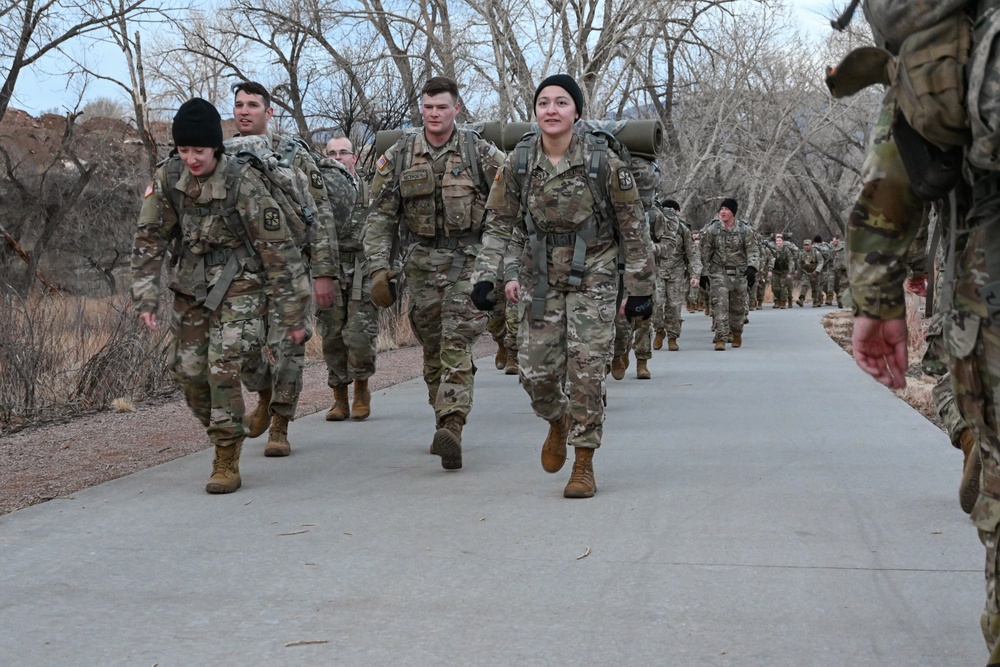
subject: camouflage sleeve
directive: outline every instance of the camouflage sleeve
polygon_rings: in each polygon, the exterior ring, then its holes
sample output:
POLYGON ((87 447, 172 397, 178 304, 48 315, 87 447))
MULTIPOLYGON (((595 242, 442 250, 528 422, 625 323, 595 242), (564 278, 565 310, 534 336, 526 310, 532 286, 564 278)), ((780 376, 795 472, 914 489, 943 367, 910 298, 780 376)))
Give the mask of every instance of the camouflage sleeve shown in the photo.
POLYGON ((683 223, 679 227, 679 231, 685 252, 689 269, 689 275, 692 277, 700 277, 702 270, 702 266, 701 255, 690 231, 683 223))
POLYGON ((395 170, 395 155, 400 143, 394 145, 376 160, 376 170, 371 187, 372 202, 365 226, 364 249, 371 273, 390 268, 391 254, 394 240, 398 235, 401 214, 401 200, 398 184, 394 174, 395 170))
POLYGON ((336 220, 328 195, 322 174, 312 156, 306 150, 298 150, 296 154, 294 166, 301 170, 306 176, 309 193, 312 197, 315 205, 314 228, 314 238, 310 251, 311 275, 340 279, 340 268, 336 220))
POLYGON ((711 268, 711 260, 714 250, 715 237, 710 228, 706 227, 701 233, 700 249, 702 268, 702 275, 708 275, 711 268))
MULTIPOLYGON (((520 187, 513 169, 513 158, 509 157, 506 161, 496 172, 486 207, 485 227, 482 239, 482 245, 474 266, 472 277, 473 284, 483 281, 497 283, 501 262, 505 262, 505 278, 509 273, 510 265, 506 263, 507 247, 514 235, 514 228, 521 228, 524 236, 524 223, 520 213, 520 187)), ((519 263, 519 256, 513 263, 519 263)))
POLYGON ((906 258, 906 263, 908 271, 914 275, 927 274, 927 260, 929 228, 929 211, 925 208, 920 227, 913 241, 908 248, 906 258))
POLYGON ((303 327, 310 307, 311 286, 309 282, 308 267, 278 204, 271 196, 260 176, 249 169, 240 184, 240 194, 237 206, 252 241, 262 260, 266 292, 272 308, 276 309, 280 324, 287 329, 303 327))
POLYGON ((503 283, 518 279, 521 271, 527 237, 526 232, 520 227, 515 227, 513 231, 504 256, 504 267, 503 283))
POLYGON ((505 153, 489 142, 482 139, 479 143, 479 147, 483 176, 488 182, 494 182, 496 173, 504 163, 506 158, 505 153))
POLYGON ((636 183, 629 170, 620 159, 609 157, 607 190, 612 201, 615 217, 624 251, 625 265, 624 286, 626 293, 636 296, 651 296, 654 292, 656 271, 644 211, 637 194, 636 183))
POLYGON ((148 312, 156 312, 160 293, 160 279, 163 262, 170 242, 171 236, 178 224, 177 215, 164 192, 165 168, 161 168, 146 188, 134 238, 131 261, 132 280, 131 293, 134 306, 137 313, 148 312))
POLYGON ((759 244, 756 236, 752 231, 748 231, 747 236, 747 262, 748 266, 760 267, 761 256, 759 244))
POLYGON ((905 173, 891 130, 896 105, 892 94, 886 94, 862 170, 862 190, 848 218, 846 240, 848 271, 854 315, 882 320, 904 318, 906 313, 904 287, 907 252, 921 225, 923 204, 916 196, 905 173))

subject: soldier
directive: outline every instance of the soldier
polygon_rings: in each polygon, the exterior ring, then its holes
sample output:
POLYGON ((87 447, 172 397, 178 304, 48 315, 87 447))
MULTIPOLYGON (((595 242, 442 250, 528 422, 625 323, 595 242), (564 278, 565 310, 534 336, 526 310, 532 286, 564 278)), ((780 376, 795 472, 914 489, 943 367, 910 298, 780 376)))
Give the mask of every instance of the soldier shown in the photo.
POLYGON ((604 182, 589 176, 589 163, 599 145, 594 136, 573 130, 583 108, 583 93, 573 78, 561 73, 544 79, 535 92, 534 107, 540 131, 508 158, 491 192, 482 252, 477 260, 472 297, 478 308, 487 308, 501 258, 523 255, 519 279, 506 282, 505 291, 509 301, 518 303, 521 316, 519 360, 522 382, 536 414, 549 422, 549 431, 541 450, 542 469, 555 473, 565 464, 567 443, 575 447, 573 471, 562 495, 569 498, 592 497, 596 491, 593 464, 594 450, 601 445, 604 416, 602 397, 605 365, 612 343, 618 286, 618 246, 615 229, 624 249, 625 313, 632 318, 651 315, 655 268, 644 232, 644 218, 633 174, 612 150, 603 151, 606 161, 604 182), (599 197, 610 205, 601 207, 599 197))
POLYGON ((804 303, 807 291, 811 291, 813 303, 813 307, 820 307, 822 303, 821 291, 819 285, 819 280, 824 264, 822 255, 818 248, 814 247, 812 240, 807 238, 803 242, 803 247, 798 264, 801 274, 800 288, 797 303, 800 307, 804 307, 804 303))
MULTIPOLYGON (((306 150, 298 150, 290 140, 269 131, 268 124, 274 112, 269 91, 257 82, 242 82, 234 85, 234 117, 241 137, 264 136, 274 151, 280 154, 295 151, 292 165, 303 173, 316 207, 313 229, 314 240, 305 250, 311 268, 315 301, 318 308, 329 308, 340 296, 340 269, 336 231, 351 210, 354 195, 331 204, 323 178, 315 162, 306 150)), ((247 421, 250 437, 256 437, 271 425, 264 453, 268 457, 288 456, 292 450, 287 437, 288 423, 294 419, 301 388, 305 348, 304 343, 295 343, 283 337, 280 327, 271 327, 273 316, 266 320, 267 334, 265 338, 270 355, 262 354, 255 367, 248 368, 243 377, 244 384, 259 395, 258 405, 247 421)), ((307 340, 312 334, 311 323, 307 323, 307 340)))
POLYGON ((461 108, 456 82, 444 77, 429 78, 421 92, 422 132, 407 134, 378 158, 372 188, 374 198, 365 239, 365 250, 372 273, 372 298, 383 309, 396 301, 395 272, 390 270, 390 254, 394 237, 403 238, 403 267, 410 299, 408 315, 414 332, 423 349, 423 375, 437 422, 431 448, 447 471, 462 468, 461 435, 473 402, 473 344, 486 327, 486 318, 468 299, 473 261, 480 248, 487 191, 505 155, 472 131, 456 130, 455 119, 461 108))
POLYGON ((298 345, 305 341, 310 289, 306 265, 279 204, 270 196, 265 178, 249 166, 224 154, 220 114, 210 103, 196 97, 184 103, 175 115, 171 133, 179 156, 160 167, 146 191, 134 240, 132 297, 141 321, 150 330, 156 331, 160 273, 168 245, 177 238, 176 265, 169 288, 175 293, 171 326, 175 341, 171 369, 190 409, 205 427, 215 448, 213 471, 205 490, 210 493, 231 493, 240 488, 239 455, 246 434, 240 376, 248 361, 260 355, 264 337, 264 316, 268 309, 282 335, 298 345), (170 174, 178 172, 180 176, 172 184, 170 174))
POLYGON ((753 230, 742 220, 736 220, 737 204, 736 199, 726 198, 721 204, 718 215, 706 228, 702 236, 701 250, 702 267, 701 286, 711 291, 715 350, 724 352, 726 342, 730 342, 733 348, 739 348, 742 344, 742 335, 746 311, 746 292, 756 281, 756 266, 759 261, 759 251, 753 230))
POLYGON ((666 200, 661 207, 656 207, 658 212, 651 225, 651 231, 654 241, 654 252, 657 256, 657 278, 662 299, 654 310, 653 325, 656 330, 653 349, 660 349, 665 335, 669 351, 679 351, 678 340, 682 329, 681 305, 692 290, 698 287, 702 267, 699 248, 685 221, 681 216, 679 203, 673 200, 666 200))
POLYGON ((793 275, 796 270, 796 258, 792 247, 786 244, 782 232, 777 232, 774 239, 775 247, 772 274, 772 291, 774 299, 773 308, 784 309, 791 306, 792 299, 793 275))
POLYGON ((843 294, 848 285, 846 252, 845 247, 842 243, 839 235, 833 235, 831 242, 831 260, 830 260, 832 279, 832 285, 831 290, 836 300, 836 304, 838 308, 843 308, 843 294))
POLYGON ((762 235, 758 234, 757 238, 761 256, 758 268, 758 278, 754 287, 751 291, 756 291, 756 310, 762 310, 767 287, 773 274, 773 268, 774 254, 773 243, 768 240, 762 235))
POLYGON ((376 341, 378 330, 378 312, 371 299, 371 282, 364 256, 362 243, 369 202, 370 189, 365 181, 356 174, 355 166, 358 158, 348 137, 337 137, 329 140, 325 148, 325 154, 345 167, 353 179, 357 194, 352 214, 346 223, 337 229, 342 291, 329 308, 319 308, 316 313, 317 330, 321 338, 324 358, 328 369, 328 385, 333 389, 334 403, 325 416, 327 421, 364 420, 370 415, 370 393, 367 380, 375 373, 376 341), (353 405, 348 405, 348 385, 354 382, 353 405))
POLYGON ((823 266, 818 279, 821 305, 833 305, 833 279, 831 258, 831 245, 823 240, 820 234, 816 234, 813 239, 813 247, 819 251, 822 257, 823 262, 823 266))
MULTIPOLYGON (((688 312, 699 312, 701 309, 701 290, 700 285, 692 285, 691 289, 688 291, 687 298, 688 312)), ((695 248, 696 254, 700 257, 700 230, 691 230, 691 235, 695 248)), ((692 278, 696 281, 700 278, 700 275, 692 274, 692 278)))

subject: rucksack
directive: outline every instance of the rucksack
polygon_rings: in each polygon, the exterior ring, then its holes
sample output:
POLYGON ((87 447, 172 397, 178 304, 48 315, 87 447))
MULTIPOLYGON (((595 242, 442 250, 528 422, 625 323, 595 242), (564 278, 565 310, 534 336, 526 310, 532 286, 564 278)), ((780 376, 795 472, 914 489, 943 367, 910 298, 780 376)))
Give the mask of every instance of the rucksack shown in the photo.
POLYGON ((279 148, 279 155, 282 163, 290 166, 294 164, 295 157, 300 150, 306 152, 316 165, 323 180, 323 184, 334 216, 338 234, 348 223, 357 199, 357 190, 354 184, 354 179, 346 167, 334 158, 322 156, 301 138, 287 138, 279 148))
POLYGON ((1000 57, 1000 2, 981 2, 981 12, 972 28, 974 49, 967 64, 968 80, 967 106, 969 111, 972 139, 971 144, 967 151, 967 158, 972 165, 985 170, 1000 170, 1000 57))

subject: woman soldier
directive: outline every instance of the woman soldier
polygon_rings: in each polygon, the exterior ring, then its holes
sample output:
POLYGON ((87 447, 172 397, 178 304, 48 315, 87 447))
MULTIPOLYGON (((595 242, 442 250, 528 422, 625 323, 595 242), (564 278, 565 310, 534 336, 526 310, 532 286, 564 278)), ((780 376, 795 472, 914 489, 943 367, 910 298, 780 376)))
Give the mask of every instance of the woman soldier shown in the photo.
POLYGON ((606 359, 612 345, 619 284, 618 263, 619 244, 623 244, 625 261, 624 292, 630 295, 625 305, 625 314, 648 318, 652 311, 654 266, 643 237, 644 215, 632 174, 622 160, 590 133, 573 131, 583 107, 583 92, 570 76, 563 74, 547 77, 535 91, 534 107, 539 132, 521 142, 497 174, 487 205, 486 230, 474 270, 472 300, 483 311, 492 307, 491 295, 500 263, 520 266, 518 276, 505 282, 505 296, 520 309, 518 359, 521 381, 536 413, 551 425, 540 456, 546 472, 558 472, 565 462, 567 442, 575 447, 575 464, 563 496, 570 498, 589 498, 597 491, 591 457, 601 442, 604 414, 602 398, 606 359), (593 152, 600 151, 594 164, 606 159, 606 168, 593 170, 601 177, 591 176, 593 152))

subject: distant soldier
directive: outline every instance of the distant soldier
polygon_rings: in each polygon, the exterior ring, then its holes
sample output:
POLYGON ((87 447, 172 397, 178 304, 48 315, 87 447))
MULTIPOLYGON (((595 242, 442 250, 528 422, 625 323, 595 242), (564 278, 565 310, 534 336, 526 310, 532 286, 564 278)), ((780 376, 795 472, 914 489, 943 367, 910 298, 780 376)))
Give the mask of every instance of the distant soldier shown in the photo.
POLYGON ((241 487, 239 456, 246 433, 240 377, 248 362, 259 358, 264 341, 264 318, 267 311, 283 337, 298 345, 305 341, 310 289, 306 263, 294 240, 281 206, 270 196, 265 177, 246 164, 224 154, 220 114, 210 103, 197 97, 182 104, 174 118, 172 134, 178 155, 160 167, 146 191, 134 241, 132 263, 132 296, 143 325, 156 331, 161 269, 169 246, 176 239, 175 266, 169 288, 175 293, 171 324, 174 340, 171 369, 189 407, 206 429, 215 449, 213 471, 205 490, 210 493, 232 493, 241 487))
POLYGON ((726 343, 730 342, 733 348, 741 347, 744 322, 746 318, 746 292, 756 281, 756 266, 759 261, 759 251, 753 229, 743 220, 736 220, 737 204, 736 199, 726 198, 721 204, 718 215, 705 229, 701 243, 702 261, 703 266, 701 280, 702 288, 711 290, 715 350, 724 352, 726 343))
POLYGON ((670 352, 679 350, 678 341, 682 326, 681 307, 691 291, 697 288, 702 270, 699 248, 692 233, 681 216, 679 203, 673 200, 666 200, 661 207, 657 207, 659 214, 654 220, 650 230, 654 241, 654 251, 657 256, 657 278, 662 298, 654 312, 653 325, 656 331, 653 347, 660 350, 665 335, 670 352))
MULTIPOLYGON (((337 218, 346 219, 353 205, 354 194, 345 176, 345 192, 350 192, 339 201, 331 203, 322 174, 308 151, 287 138, 269 131, 269 122, 274 113, 269 92, 260 83, 242 82, 232 86, 235 96, 233 113, 241 137, 265 137, 273 150, 284 157, 292 153, 291 165, 302 172, 310 194, 315 202, 314 222, 309 243, 303 250, 309 262, 316 304, 320 308, 329 308, 340 295, 340 264, 336 237, 337 218)), ((288 456, 292 451, 287 435, 289 422, 294 420, 302 384, 305 349, 304 342, 296 343, 282 337, 280 327, 270 328, 271 318, 266 321, 268 328, 266 339, 269 355, 261 355, 256 368, 244 375, 244 382, 249 390, 260 394, 257 408, 247 421, 251 438, 259 435, 271 425, 264 454, 271 457, 288 456)), ((307 322, 307 341, 312 333, 311 322, 307 322)))
POLYGON ((823 260, 823 267, 820 273, 818 284, 820 289, 820 300, 822 305, 833 305, 833 282, 831 246, 828 242, 823 241, 822 237, 817 234, 813 239, 813 246, 821 253, 823 260))
POLYGON ((410 300, 408 316, 414 332, 423 349, 423 376, 437 424, 430 451, 441 457, 442 467, 450 471, 462 468, 462 432, 473 403, 473 344, 485 329, 487 317, 469 301, 471 271, 481 245, 486 197, 505 154, 474 132, 456 129, 455 120, 461 108, 457 83, 445 77, 433 77, 422 86, 420 111, 425 125, 421 132, 406 134, 378 158, 372 188, 373 200, 364 245, 372 273, 372 294, 375 304, 385 309, 396 301, 395 273, 390 268, 390 255, 394 239, 402 237, 403 265, 410 300))
POLYGON ((370 187, 356 172, 357 155, 349 137, 335 137, 328 141, 325 148, 326 157, 335 160, 344 166, 352 177, 358 194, 351 214, 337 230, 342 292, 329 308, 319 308, 316 314, 317 330, 322 342, 323 353, 328 372, 328 384, 333 390, 334 403, 325 416, 327 421, 364 420, 370 415, 370 393, 367 382, 376 371, 376 342, 378 330, 378 311, 371 299, 371 282, 362 246, 370 196, 370 187), (348 404, 348 385, 354 382, 353 405, 348 404))
POLYGON ((811 291, 813 304, 814 307, 820 307, 822 303, 821 291, 819 285, 819 281, 824 265, 822 254, 819 249, 813 246, 813 241, 807 238, 803 242, 803 247, 798 265, 801 273, 800 289, 797 304, 803 308, 807 292, 811 291))
POLYGON ((793 247, 785 243, 784 236, 781 232, 777 232, 774 241, 775 247, 772 272, 772 292, 774 300, 773 308, 783 309, 792 305, 793 275, 796 270, 796 259, 793 247))
POLYGON ((831 254, 830 269, 832 276, 832 285, 831 290, 836 299, 836 304, 838 308, 843 308, 843 294, 848 285, 846 246, 842 243, 839 235, 833 235, 831 243, 831 254))
MULTIPOLYGON (((701 290, 700 285, 692 285, 687 294, 687 308, 688 312, 699 312, 701 308, 701 304, 700 300, 701 294, 701 290)), ((692 230, 691 231, 691 237, 695 247, 696 254, 700 257, 700 230, 692 230)), ((692 274, 692 278, 696 280, 701 276, 692 274)))
POLYGON ((750 292, 755 292, 754 302, 756 311, 763 308, 764 299, 766 295, 766 289, 773 273, 773 262, 774 256, 771 242, 765 239, 762 235, 758 234, 757 238, 760 251, 760 261, 758 266, 757 279, 754 288, 750 288, 750 292))

